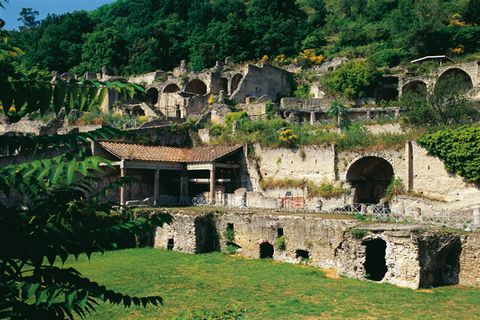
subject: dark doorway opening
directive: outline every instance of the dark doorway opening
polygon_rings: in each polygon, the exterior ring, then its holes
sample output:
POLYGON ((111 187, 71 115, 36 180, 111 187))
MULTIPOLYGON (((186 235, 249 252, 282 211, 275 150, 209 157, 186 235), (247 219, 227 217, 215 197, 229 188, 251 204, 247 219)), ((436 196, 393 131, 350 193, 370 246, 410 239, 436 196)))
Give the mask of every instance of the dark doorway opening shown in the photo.
POLYGON ((351 165, 347 173, 347 180, 356 190, 354 198, 355 203, 377 204, 384 196, 386 188, 390 183, 394 174, 392 165, 387 161, 378 157, 365 157, 360 159, 351 165))
POLYGON ((174 246, 174 239, 169 239, 168 242, 167 246, 167 250, 173 250, 174 246))
POLYGON ((305 259, 308 260, 309 258, 309 252, 305 250, 297 250, 296 253, 296 258, 299 259, 297 258, 302 258, 304 261, 305 259))
POLYGON ((366 274, 366 278, 372 280, 377 281, 381 281, 384 277, 388 269, 386 265, 385 255, 386 249, 386 242, 381 239, 375 239, 363 242, 362 245, 366 245, 366 256, 364 266, 366 274))
MULTIPOLYGON (((455 238, 441 249, 428 260, 428 264, 422 266, 420 281, 420 286, 423 287, 453 285, 459 283, 460 261, 461 252, 462 250, 460 238, 455 238)), ((420 256, 425 256, 432 255, 425 251, 427 246, 422 246, 421 249, 424 253, 420 256)))
POLYGON ((145 98, 146 103, 150 105, 155 105, 158 101, 158 90, 154 88, 150 88, 146 93, 145 98))
POLYGON ((265 243, 260 244, 260 257, 261 259, 266 258, 273 258, 274 249, 273 245, 267 242, 263 242, 265 243))
POLYGON ((277 232, 278 237, 280 237, 284 235, 283 228, 279 228, 278 227, 277 232))
POLYGON ((196 253, 206 253, 210 252, 219 251, 220 247, 219 238, 216 227, 215 222, 215 216, 211 213, 197 217, 195 220, 195 230, 197 247, 196 249, 196 253))

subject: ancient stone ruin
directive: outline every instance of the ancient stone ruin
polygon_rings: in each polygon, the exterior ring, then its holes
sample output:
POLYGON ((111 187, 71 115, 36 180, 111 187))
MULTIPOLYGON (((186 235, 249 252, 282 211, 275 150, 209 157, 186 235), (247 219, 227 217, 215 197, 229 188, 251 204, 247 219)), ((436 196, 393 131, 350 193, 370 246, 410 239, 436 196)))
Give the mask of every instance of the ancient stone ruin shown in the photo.
POLYGON ((354 219, 303 214, 262 213, 242 210, 225 213, 214 212, 196 213, 181 209, 172 211, 175 223, 156 230, 153 242, 154 247, 166 250, 173 250, 191 254, 236 249, 236 255, 253 258, 271 258, 277 261, 306 264, 312 266, 337 269, 339 274, 347 277, 389 283, 399 286, 415 289, 424 287, 458 284, 480 286, 480 265, 478 257, 480 253, 480 235, 428 229, 418 225, 363 224, 354 219))

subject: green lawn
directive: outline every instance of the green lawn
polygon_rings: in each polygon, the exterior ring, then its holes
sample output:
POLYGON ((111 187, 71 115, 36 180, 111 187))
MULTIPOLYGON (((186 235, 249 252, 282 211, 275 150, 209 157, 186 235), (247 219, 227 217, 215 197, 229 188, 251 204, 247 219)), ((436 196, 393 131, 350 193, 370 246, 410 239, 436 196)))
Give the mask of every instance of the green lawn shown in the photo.
POLYGON ((246 319, 414 319, 480 319, 480 288, 454 286, 415 291, 386 284, 381 284, 344 278, 336 280, 328 278, 317 268, 276 262, 269 260, 255 260, 226 256, 220 253, 193 255, 150 248, 143 248, 107 252, 103 255, 93 255, 90 263, 84 255, 77 261, 68 259, 65 266, 73 266, 97 283, 130 295, 161 295, 164 299, 164 305, 159 307, 150 306, 146 308, 132 307, 126 310, 121 306, 102 304, 86 319, 169 319, 187 310, 207 311, 232 309, 235 305, 246 309, 246 319))

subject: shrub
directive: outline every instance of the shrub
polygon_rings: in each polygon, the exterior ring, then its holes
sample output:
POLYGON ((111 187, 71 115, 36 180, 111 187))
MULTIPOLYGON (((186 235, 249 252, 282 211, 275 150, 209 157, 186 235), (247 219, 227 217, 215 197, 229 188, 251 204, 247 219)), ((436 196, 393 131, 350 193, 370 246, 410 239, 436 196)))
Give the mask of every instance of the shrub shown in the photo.
POLYGON ((225 230, 225 234, 224 234, 226 239, 231 242, 232 241, 234 241, 234 229, 232 228, 228 228, 225 230))
POLYGON ((394 176, 393 175, 391 183, 387 186, 385 193, 384 199, 387 201, 391 201, 393 197, 398 195, 405 194, 405 188, 401 179, 394 176))
POLYGON ((225 121, 228 126, 232 126, 235 121, 240 121, 238 122, 249 120, 249 118, 246 112, 242 111, 240 112, 235 112, 229 113, 225 115, 225 121))
POLYGON ((235 254, 238 249, 238 246, 237 246, 233 244, 228 244, 226 248, 226 251, 230 254, 235 254))
POLYGON ((279 138, 281 142, 281 146, 282 145, 289 147, 294 147, 296 144, 298 137, 299 136, 292 133, 292 129, 287 129, 283 131, 282 131, 279 138))
POLYGON ((349 232, 352 236, 358 239, 362 239, 367 233, 367 230, 363 229, 350 229, 349 232))
POLYGON ((278 237, 275 243, 275 246, 280 250, 285 250, 285 238, 283 234, 282 236, 278 237))
POLYGON ((444 162, 446 170, 466 178, 470 182, 480 182, 480 127, 476 126, 463 126, 456 129, 441 130, 432 134, 428 134, 417 139, 417 143, 428 150, 429 154, 440 158, 444 162))

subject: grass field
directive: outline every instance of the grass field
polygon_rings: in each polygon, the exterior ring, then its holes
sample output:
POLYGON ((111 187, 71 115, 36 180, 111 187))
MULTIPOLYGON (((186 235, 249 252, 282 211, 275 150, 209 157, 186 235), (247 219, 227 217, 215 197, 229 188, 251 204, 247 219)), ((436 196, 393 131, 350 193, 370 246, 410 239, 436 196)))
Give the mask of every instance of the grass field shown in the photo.
POLYGON ((67 259, 66 267, 73 266, 92 280, 111 289, 138 296, 159 295, 164 298, 164 306, 143 308, 133 307, 126 309, 121 306, 102 304, 86 319, 169 319, 187 310, 207 311, 232 309, 235 305, 246 310, 246 319, 401 319, 480 319, 480 288, 459 286, 441 287, 425 290, 414 290, 396 287, 388 284, 382 284, 343 278, 335 279, 327 278, 321 270, 317 268, 265 260, 247 259, 229 256, 218 253, 192 255, 150 248, 141 248, 107 252, 103 255, 93 255, 90 263, 84 255, 78 261, 67 259))

